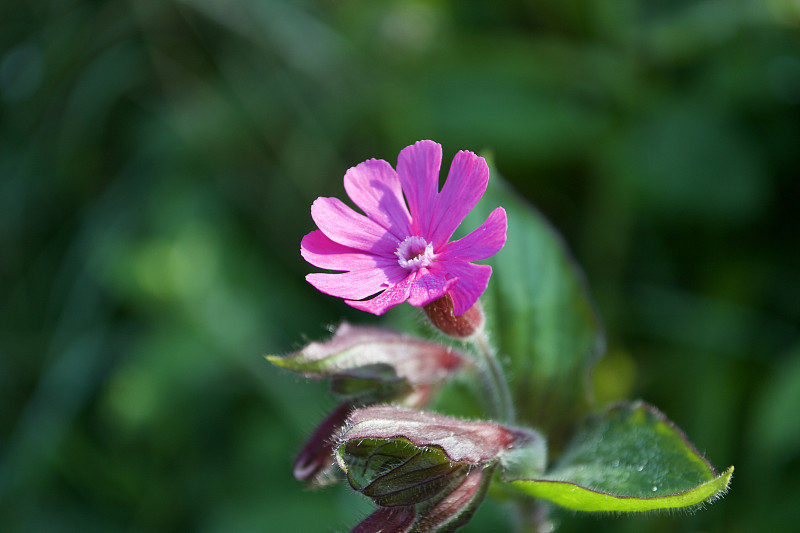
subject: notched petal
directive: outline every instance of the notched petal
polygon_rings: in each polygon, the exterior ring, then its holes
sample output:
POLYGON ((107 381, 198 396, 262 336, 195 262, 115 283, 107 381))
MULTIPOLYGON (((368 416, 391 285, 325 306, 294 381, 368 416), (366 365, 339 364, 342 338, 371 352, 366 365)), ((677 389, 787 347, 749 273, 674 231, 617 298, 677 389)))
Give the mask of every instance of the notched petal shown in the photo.
POLYGON ((390 164, 383 160, 371 159, 349 169, 346 173, 344 179, 344 186, 348 195, 358 207, 362 209, 367 216, 385 228, 397 238, 401 240, 410 234, 410 215, 404 201, 400 182, 395 171, 390 164))
POLYGON ((447 242, 466 216, 475 206, 485 192, 489 177, 489 169, 485 159, 468 151, 461 151, 456 154, 451 164, 446 181, 436 200, 436 205, 431 214, 432 218, 427 236, 437 249, 447 242))
POLYGON ((404 302, 409 298, 417 273, 411 273, 403 280, 387 288, 383 292, 368 300, 357 301, 355 300, 345 300, 345 303, 357 309, 365 311, 377 315, 382 315, 391 308, 404 302))
POLYGON ((430 140, 422 140, 403 149, 398 156, 397 171, 408 205, 412 220, 412 228, 417 235, 423 236, 427 235, 438 192, 439 178, 442 156, 442 146, 430 140))
POLYGON ((453 302, 453 311, 456 316, 463 314, 475 304, 487 288, 492 271, 491 266, 458 261, 440 260, 441 268, 458 278, 458 282, 447 291, 453 302))
POLYGON ((395 258, 387 258, 342 245, 333 241, 320 230, 315 230, 304 236, 301 242, 301 256, 309 263, 320 268, 336 271, 359 271, 377 268, 383 268, 396 262, 395 258))
POLYGON ((422 307, 442 297, 458 282, 458 278, 448 275, 444 272, 425 268, 419 270, 410 291, 408 299, 408 303, 414 306, 422 307))
POLYGON ((319 197, 313 203, 311 207, 311 215, 318 228, 331 240, 347 247, 362 251, 384 256, 391 256, 397 245, 397 239, 378 223, 356 212, 337 198, 319 197))
POLYGON ((387 284, 391 283, 398 278, 394 277, 396 273, 390 268, 379 269, 375 268, 370 270, 335 273, 313 273, 307 274, 305 280, 323 293, 342 298, 357 299, 369 297, 383 290, 387 284))
POLYGON ((502 249, 506 242, 508 223, 505 208, 499 207, 493 210, 481 226, 460 239, 449 243, 443 247, 439 253, 440 257, 448 260, 471 261, 483 260, 492 256, 502 249))

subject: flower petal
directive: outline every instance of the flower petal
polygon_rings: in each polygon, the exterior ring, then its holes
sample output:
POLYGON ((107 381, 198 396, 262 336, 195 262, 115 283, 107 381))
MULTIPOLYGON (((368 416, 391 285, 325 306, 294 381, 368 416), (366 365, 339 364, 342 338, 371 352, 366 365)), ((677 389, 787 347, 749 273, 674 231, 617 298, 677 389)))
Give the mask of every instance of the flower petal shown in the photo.
POLYGON ((482 225, 461 239, 446 244, 437 255, 440 259, 450 260, 474 261, 488 258, 498 252, 505 245, 507 230, 507 216, 505 211, 502 207, 498 207, 489 215, 482 225))
POLYGON ((309 263, 320 268, 343 271, 364 270, 397 264, 396 257, 387 257, 379 256, 336 243, 326 236, 319 230, 315 230, 304 236, 301 242, 301 255, 309 263))
POLYGON ((418 271, 407 301, 413 306, 422 307, 443 296, 449 291, 451 287, 457 283, 458 279, 441 270, 432 270, 424 268, 418 271))
POLYGON ((489 265, 479 265, 463 261, 439 260, 436 265, 458 279, 458 283, 452 286, 448 292, 453 301, 453 314, 458 316, 470 309, 486 289, 492 270, 489 265))
POLYGON ((377 315, 381 315, 389 309, 406 301, 409 297, 417 272, 406 275, 405 279, 388 288, 382 293, 372 299, 363 301, 351 301, 358 299, 354 297, 350 300, 345 300, 345 303, 357 309, 369 312, 377 315))
POLYGON ((410 226, 411 218, 405 203, 399 179, 395 171, 390 164, 383 160, 371 159, 349 169, 344 178, 344 186, 348 195, 357 206, 362 209, 368 217, 388 230, 401 241, 411 234, 410 226))
POLYGON ((436 200, 426 238, 433 243, 435 249, 444 245, 469 212, 473 209, 485 192, 489 177, 489 168, 484 158, 480 157, 469 151, 459 151, 454 158, 450 167, 446 181, 436 200))
POLYGON ((377 223, 363 215, 357 213, 337 198, 320 197, 312 203, 311 212, 312 218, 322 232, 333 241, 346 246, 380 255, 391 256, 396 249, 398 242, 388 231, 377 223))
POLYGON ((469 521, 483 500, 496 465, 492 465, 484 469, 472 469, 455 489, 437 502, 418 520, 418 527, 420 531, 453 531, 469 521))
POLYGON ((295 478, 300 481, 310 481, 314 487, 324 485, 333 480, 330 471, 335 464, 333 453, 337 436, 347 419, 349 413, 356 407, 351 402, 347 401, 341 404, 320 423, 305 443, 295 462, 293 473, 295 478))
POLYGON ((439 175, 441 165, 442 151, 440 144, 428 140, 423 140, 403 149, 398 156, 397 173, 410 210, 412 230, 419 236, 427 235, 433 210, 438 193, 439 175))
POLYGON ((374 295, 387 287, 402 281, 407 272, 398 266, 394 268, 377 268, 366 270, 331 274, 325 273, 311 273, 306 276, 307 281, 320 291, 335 297, 358 300, 374 295))
POLYGON ((355 527, 350 533, 407 533, 411 531, 416 519, 416 511, 413 505, 407 506, 380 507, 355 527))

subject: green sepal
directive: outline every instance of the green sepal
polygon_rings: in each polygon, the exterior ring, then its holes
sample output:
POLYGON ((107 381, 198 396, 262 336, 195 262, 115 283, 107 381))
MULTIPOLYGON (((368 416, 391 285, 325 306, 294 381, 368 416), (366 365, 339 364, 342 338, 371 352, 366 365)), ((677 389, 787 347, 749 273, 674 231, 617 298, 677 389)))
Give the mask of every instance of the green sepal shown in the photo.
POLYGON ((419 448, 411 444, 407 439, 365 439, 358 441, 346 441, 337 448, 337 460, 344 471, 352 488, 370 498, 381 506, 412 505, 428 500, 459 484, 467 473, 470 465, 466 463, 451 461, 441 449, 434 447, 419 448))
POLYGON ((340 397, 351 398, 371 399, 375 401, 379 401, 400 396, 411 392, 412 388, 408 381, 398 376, 394 368, 386 364, 374 364, 350 370, 346 372, 331 376, 331 391, 340 397))
POLYGON ((419 517, 417 527, 412 531, 425 532, 448 533, 455 531, 470 520, 482 502, 491 483, 494 472, 497 466, 497 462, 492 462, 482 468, 476 468, 469 471, 452 491, 436 499, 421 503, 416 506, 419 517))

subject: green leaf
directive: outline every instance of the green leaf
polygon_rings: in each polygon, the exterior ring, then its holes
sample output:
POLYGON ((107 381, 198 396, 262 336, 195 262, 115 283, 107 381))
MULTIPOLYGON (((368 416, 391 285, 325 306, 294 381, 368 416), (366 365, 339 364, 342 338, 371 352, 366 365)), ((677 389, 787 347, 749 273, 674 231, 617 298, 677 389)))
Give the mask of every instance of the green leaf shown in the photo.
POLYGON ((461 227, 468 230, 478 226, 495 206, 501 205, 506 209, 508 220, 507 242, 503 249, 487 262, 493 267, 493 274, 482 300, 487 317, 487 326, 499 350, 501 360, 505 362, 519 418, 548 435, 551 447, 557 449, 572 426, 586 411, 589 404, 588 371, 594 360, 604 347, 604 335, 598 317, 588 296, 583 274, 570 255, 562 238, 539 212, 508 187, 496 170, 492 167, 492 174, 486 194, 461 227))
POLYGON ((556 465, 539 479, 507 479, 512 486, 531 496, 548 500, 566 508, 582 511, 636 512, 689 507, 713 500, 723 495, 727 489, 733 472, 733 466, 719 475, 703 456, 687 441, 684 434, 652 406, 639 402, 613 407, 604 416, 594 419, 568 446, 556 465))

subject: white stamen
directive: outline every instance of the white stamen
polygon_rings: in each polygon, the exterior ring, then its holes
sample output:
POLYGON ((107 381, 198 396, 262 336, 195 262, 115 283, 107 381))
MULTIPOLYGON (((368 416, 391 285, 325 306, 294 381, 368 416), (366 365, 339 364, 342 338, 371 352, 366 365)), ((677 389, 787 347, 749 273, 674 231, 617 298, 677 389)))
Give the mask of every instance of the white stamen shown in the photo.
POLYGON ((402 267, 412 271, 416 271, 424 267, 430 266, 433 262, 435 258, 432 244, 425 241, 422 237, 416 236, 409 236, 400 243, 395 253, 398 258, 398 262, 402 267))

